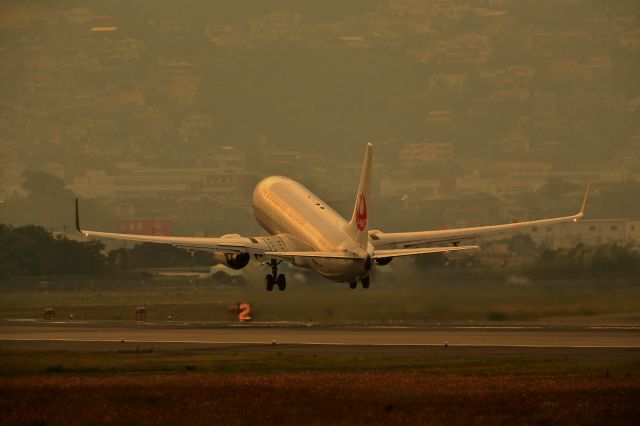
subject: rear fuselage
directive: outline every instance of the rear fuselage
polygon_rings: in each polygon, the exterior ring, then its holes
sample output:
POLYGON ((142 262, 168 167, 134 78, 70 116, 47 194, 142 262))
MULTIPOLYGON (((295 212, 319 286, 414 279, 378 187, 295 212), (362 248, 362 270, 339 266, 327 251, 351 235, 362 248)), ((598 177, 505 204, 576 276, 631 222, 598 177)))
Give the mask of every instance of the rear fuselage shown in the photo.
MULTIPOLYGON (((253 209, 256 220, 270 234, 279 236, 285 240, 287 251, 352 252, 366 257, 366 253, 347 233, 348 224, 345 219, 309 190, 299 183, 286 177, 274 176, 263 179, 256 187, 253 194, 253 209)), ((307 258, 296 257, 293 263, 298 266, 314 269, 326 277, 335 281, 354 281, 368 275, 364 260, 307 258)))

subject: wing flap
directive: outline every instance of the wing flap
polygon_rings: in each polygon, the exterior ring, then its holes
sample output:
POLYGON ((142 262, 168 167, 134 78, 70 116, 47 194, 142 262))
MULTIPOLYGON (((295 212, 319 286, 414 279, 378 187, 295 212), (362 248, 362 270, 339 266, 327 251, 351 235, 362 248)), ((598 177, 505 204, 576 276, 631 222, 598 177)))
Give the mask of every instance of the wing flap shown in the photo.
POLYGON ((290 252, 265 252, 263 256, 279 258, 296 257, 321 258, 330 259, 363 259, 355 254, 346 252, 329 252, 307 251, 292 251, 290 252))
POLYGON ((373 257, 375 259, 407 256, 411 256, 435 253, 446 253, 450 252, 474 249, 478 249, 478 246, 449 246, 447 247, 430 247, 426 248, 392 249, 375 250, 373 257))

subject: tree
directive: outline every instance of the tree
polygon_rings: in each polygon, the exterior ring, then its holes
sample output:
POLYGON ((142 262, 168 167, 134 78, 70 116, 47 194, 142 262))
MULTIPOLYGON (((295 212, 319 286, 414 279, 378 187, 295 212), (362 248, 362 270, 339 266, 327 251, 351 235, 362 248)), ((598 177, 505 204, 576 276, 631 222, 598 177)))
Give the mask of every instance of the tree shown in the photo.
MULTIPOLYGON (((57 177, 43 172, 27 170, 23 173, 24 179, 22 187, 29 194, 25 197, 12 197, 2 204, 2 221, 16 225, 37 224, 46 228, 50 228, 60 231, 66 228, 70 230, 73 228, 74 214, 74 201, 75 195, 71 190, 67 189, 64 181, 57 177)), ((111 226, 115 221, 112 212, 106 208, 100 207, 90 200, 85 200, 82 205, 84 214, 93 219, 92 225, 111 226)))
POLYGON ((417 256, 416 255, 415 264, 419 269, 435 269, 444 267, 447 263, 447 257, 442 253, 433 253, 417 256))
POLYGON ((29 192, 30 196, 34 198, 59 200, 64 198, 69 199, 73 199, 74 195, 72 191, 68 190, 64 181, 57 177, 44 172, 38 171, 26 170, 23 174, 24 180, 22 184, 22 188, 29 192))
POLYGON ((109 272, 105 256, 101 253, 105 246, 97 241, 80 242, 61 237, 56 238, 42 227, 31 225, 15 228, 5 225, 0 225, 0 277, 84 274, 100 274, 109 272))
POLYGON ((512 236, 507 242, 509 251, 517 253, 521 255, 529 255, 533 253, 536 249, 536 245, 535 243, 529 234, 521 234, 523 233, 512 236))
POLYGON ((74 197, 73 192, 65 188, 65 183, 61 179, 43 172, 35 171, 24 171, 24 181, 21 187, 28 192, 28 197, 14 197, 7 200, 3 209, 4 218, 6 222, 20 225, 34 223, 47 227, 61 228, 66 225, 70 225, 73 213, 72 209, 74 197))

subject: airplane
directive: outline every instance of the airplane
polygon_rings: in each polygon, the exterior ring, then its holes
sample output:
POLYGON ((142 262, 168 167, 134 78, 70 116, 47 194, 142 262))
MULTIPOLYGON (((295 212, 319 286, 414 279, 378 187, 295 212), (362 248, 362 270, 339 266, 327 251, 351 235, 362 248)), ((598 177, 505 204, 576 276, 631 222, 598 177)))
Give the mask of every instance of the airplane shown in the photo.
POLYGON ((289 178, 281 176, 272 176, 265 178, 258 183, 253 192, 253 211, 255 219, 270 235, 247 237, 236 234, 229 234, 218 237, 189 237, 142 235, 102 232, 82 229, 80 225, 78 202, 76 197, 75 214, 76 229, 86 237, 108 238, 141 242, 161 243, 192 251, 199 250, 210 251, 219 262, 235 270, 243 269, 253 259, 271 267, 271 272, 265 276, 266 291, 272 291, 276 285, 283 292, 286 287, 286 276, 277 272, 280 262, 288 262, 296 266, 314 270, 329 280, 349 283, 350 289, 355 289, 359 281, 364 289, 370 287, 370 273, 374 267, 387 265, 393 258, 477 249, 478 245, 463 245, 482 237, 537 226, 546 226, 580 220, 584 215, 590 188, 589 183, 579 212, 573 215, 506 224, 442 230, 431 230, 412 232, 385 232, 369 229, 371 200, 371 184, 373 145, 368 143, 365 150, 364 159, 352 215, 349 222, 303 185, 289 178))

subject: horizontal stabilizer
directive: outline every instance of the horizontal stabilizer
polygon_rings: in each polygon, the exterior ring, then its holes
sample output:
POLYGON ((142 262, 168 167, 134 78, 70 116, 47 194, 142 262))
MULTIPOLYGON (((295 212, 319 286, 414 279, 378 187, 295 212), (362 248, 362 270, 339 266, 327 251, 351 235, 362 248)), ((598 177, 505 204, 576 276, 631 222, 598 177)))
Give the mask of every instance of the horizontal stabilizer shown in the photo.
POLYGON ((395 257, 419 255, 434 253, 445 253, 455 251, 474 249, 478 249, 480 246, 451 246, 447 247, 437 247, 419 248, 375 250, 373 257, 374 259, 395 257))

